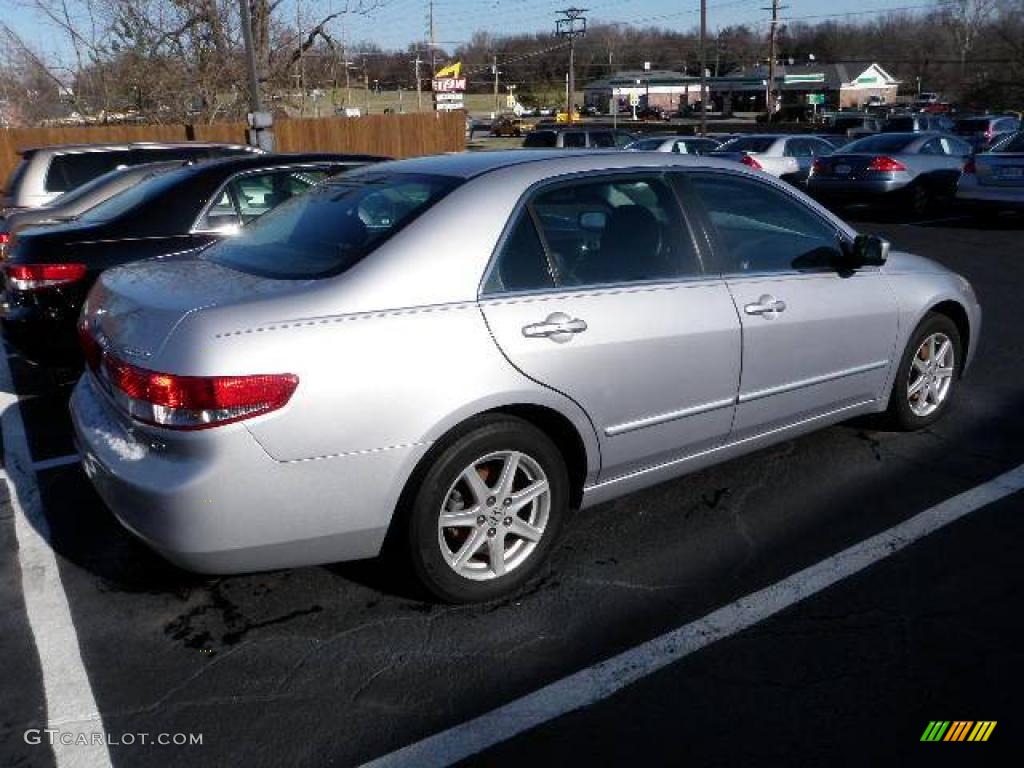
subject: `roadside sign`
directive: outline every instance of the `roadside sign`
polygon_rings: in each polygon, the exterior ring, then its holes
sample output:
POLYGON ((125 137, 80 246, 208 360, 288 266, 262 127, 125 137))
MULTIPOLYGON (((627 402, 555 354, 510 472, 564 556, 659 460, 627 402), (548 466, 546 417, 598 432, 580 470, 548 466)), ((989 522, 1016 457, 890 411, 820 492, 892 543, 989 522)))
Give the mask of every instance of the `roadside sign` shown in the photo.
POLYGON ((629 95, 629 103, 631 107, 639 106, 640 102, 640 97, 639 93, 634 92, 629 95))
POLYGON ((813 105, 824 105, 825 101, 825 97, 824 94, 807 94, 807 100, 808 104, 813 105))

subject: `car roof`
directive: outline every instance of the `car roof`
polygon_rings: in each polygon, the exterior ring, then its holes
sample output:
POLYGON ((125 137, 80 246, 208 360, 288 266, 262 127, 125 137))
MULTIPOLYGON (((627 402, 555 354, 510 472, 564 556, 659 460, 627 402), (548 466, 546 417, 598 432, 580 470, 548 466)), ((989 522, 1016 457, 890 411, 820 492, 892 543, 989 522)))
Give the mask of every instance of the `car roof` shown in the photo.
POLYGON ((206 159, 184 166, 177 173, 197 178, 203 175, 222 175, 250 169, 260 169, 286 165, 310 164, 374 163, 387 159, 378 156, 357 154, 319 153, 268 153, 264 154, 248 154, 218 158, 206 159))
POLYGON ((493 172, 533 164, 538 178, 547 177, 549 170, 559 174, 597 170, 650 166, 655 167, 670 165, 692 165, 735 170, 743 167, 731 161, 702 156, 649 152, 626 152, 611 148, 586 150, 528 149, 448 154, 398 160, 379 164, 372 170, 396 173, 410 173, 447 176, 469 179, 493 172))

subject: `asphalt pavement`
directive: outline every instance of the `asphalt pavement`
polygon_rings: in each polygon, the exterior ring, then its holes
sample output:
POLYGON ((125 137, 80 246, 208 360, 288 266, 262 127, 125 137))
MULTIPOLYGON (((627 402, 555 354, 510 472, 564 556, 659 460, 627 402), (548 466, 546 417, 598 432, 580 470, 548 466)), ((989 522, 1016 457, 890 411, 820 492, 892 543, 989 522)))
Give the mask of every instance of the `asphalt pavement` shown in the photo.
MULTIPOLYGON (((38 498, 20 487, 18 506, 0 489, 0 765, 73 765, 77 747, 29 743, 25 731, 44 728, 65 689, 50 666, 54 651, 39 640, 71 628, 92 697, 65 712, 56 727, 75 736, 103 731, 113 766, 236 765, 358 765, 471 719, 756 592, 1024 463, 1024 223, 1013 218, 991 227, 952 214, 924 222, 858 220, 855 225, 952 267, 971 279, 985 312, 981 343, 954 410, 933 428, 913 435, 876 431, 870 421, 840 425, 571 516, 549 564, 523 594, 494 604, 456 608, 425 603, 383 563, 373 561, 224 578, 197 577, 168 565, 125 532, 103 507, 75 462, 66 413, 67 386, 9 357, 31 464, 15 468, 5 456, 8 477, 36 476, 38 498), (40 590, 46 560, 26 547, 16 505, 51 552, 60 584, 40 590), (202 744, 140 744, 140 734, 201 734, 202 744), (56 591, 64 593, 69 627, 47 626, 59 614, 56 591)), ((1019 764, 1024 734, 1022 630, 1024 495, 1016 493, 975 512, 765 621, 721 640, 582 710, 567 714, 466 758, 471 765, 835 765, 877 765, 896 758, 974 766, 1019 764), (931 720, 998 721, 987 743, 920 743, 921 734, 931 720)))

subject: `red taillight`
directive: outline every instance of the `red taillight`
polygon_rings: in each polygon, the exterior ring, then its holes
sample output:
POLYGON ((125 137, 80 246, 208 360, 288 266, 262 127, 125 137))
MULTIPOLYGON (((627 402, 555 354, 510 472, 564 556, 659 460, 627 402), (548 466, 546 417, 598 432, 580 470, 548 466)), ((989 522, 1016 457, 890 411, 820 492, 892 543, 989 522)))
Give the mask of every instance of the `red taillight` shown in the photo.
POLYGON ((976 163, 974 158, 972 156, 964 165, 961 171, 965 174, 976 174, 976 163))
POLYGON ((753 157, 751 155, 745 154, 740 160, 739 162, 753 169, 760 170, 762 169, 762 165, 753 157))
POLYGON ((11 239, 11 235, 9 231, 2 231, 0 234, 0 247, 4 247, 9 245, 11 239))
POLYGON ((817 174, 824 173, 826 169, 826 164, 824 160, 817 158, 812 163, 810 172, 813 174, 817 174))
POLYGON ((298 384, 298 377, 291 374, 262 374, 239 376, 182 376, 154 371, 138 367, 121 360, 103 346, 83 324, 79 330, 84 355, 88 366, 109 389, 116 402, 136 420, 169 429, 196 430, 219 426, 266 414, 281 408, 288 403, 298 384))
POLYGON ((65 263, 63 264, 6 264, 5 268, 11 287, 17 290, 32 290, 70 284, 86 277, 87 269, 85 264, 75 263, 65 263))
POLYGON ((873 171, 888 172, 905 171, 907 166, 892 158, 886 156, 874 157, 867 169, 873 171))

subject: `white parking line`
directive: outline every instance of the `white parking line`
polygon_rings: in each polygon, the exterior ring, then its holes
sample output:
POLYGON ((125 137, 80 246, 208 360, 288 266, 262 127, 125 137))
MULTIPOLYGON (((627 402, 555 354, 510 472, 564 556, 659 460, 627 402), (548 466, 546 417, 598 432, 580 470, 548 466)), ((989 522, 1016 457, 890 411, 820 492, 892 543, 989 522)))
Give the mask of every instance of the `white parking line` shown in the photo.
POLYGON ((916 541, 985 506, 1024 489, 1024 464, 990 481, 940 503, 887 530, 757 592, 749 594, 697 620, 569 676, 481 716, 366 763, 374 768, 401 766, 446 766, 477 754, 516 735, 607 698, 626 687, 707 646, 742 631, 888 557, 916 541))
POLYGON ((37 472, 69 465, 78 464, 81 459, 77 453, 68 455, 50 458, 38 461, 32 464, 32 469, 37 472))
POLYGON ((0 478, 6 481, 9 488, 21 574, 21 581, 28 621, 39 656, 45 697, 47 722, 30 726, 85 734, 89 744, 63 744, 58 737, 54 739, 53 751, 58 768, 84 766, 103 768, 111 765, 104 728, 83 662, 76 632, 55 555, 49 543, 50 533, 48 522, 43 512, 21 417, 7 360, 0 346, 0 426, 2 430, 5 467, 0 470, 0 478))

